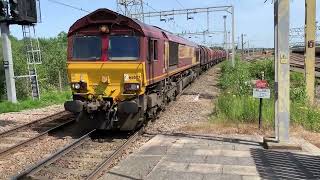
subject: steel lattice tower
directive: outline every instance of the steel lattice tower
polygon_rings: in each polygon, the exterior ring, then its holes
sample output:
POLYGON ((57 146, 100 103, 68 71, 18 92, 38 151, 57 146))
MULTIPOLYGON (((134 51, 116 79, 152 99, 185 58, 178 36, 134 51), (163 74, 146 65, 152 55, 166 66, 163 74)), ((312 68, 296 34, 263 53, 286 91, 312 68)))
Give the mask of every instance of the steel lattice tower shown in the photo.
POLYGON ((143 4, 143 0, 117 0, 117 12, 129 17, 131 17, 132 14, 139 14, 139 16, 135 16, 135 18, 139 20, 144 22, 144 16, 143 11, 144 13, 143 4))

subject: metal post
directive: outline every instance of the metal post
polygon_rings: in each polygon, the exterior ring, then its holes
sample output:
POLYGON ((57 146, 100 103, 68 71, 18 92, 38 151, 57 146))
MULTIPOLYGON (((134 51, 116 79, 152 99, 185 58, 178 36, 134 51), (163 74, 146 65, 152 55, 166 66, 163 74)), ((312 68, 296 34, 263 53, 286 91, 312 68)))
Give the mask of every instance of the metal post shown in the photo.
POLYGON ((231 40, 231 35, 229 34, 231 34, 229 30, 228 34, 227 43, 227 57, 228 61, 230 57, 229 58, 230 54, 229 56, 230 48, 231 41, 230 38, 231 40))
POLYGON ((247 53, 249 57, 250 55, 250 41, 248 40, 247 44, 248 42, 248 48, 247 53))
POLYGON ((235 20, 234 15, 235 17, 234 10, 234 6, 232 6, 232 66, 235 67, 235 43, 234 45, 235 41, 235 20))
POLYGON ((9 28, 9 24, 5 23, 1 23, 1 27, 2 45, 3 51, 4 65, 6 81, 7 97, 8 101, 13 103, 17 103, 16 92, 15 81, 14 77, 13 60, 12 55, 11 42, 9 38, 10 31, 9 28))
POLYGON ((142 15, 142 22, 146 23, 145 22, 144 12, 143 14, 144 11, 144 7, 143 2, 144 4, 143 0, 140 0, 141 7, 142 15))
POLYGON ((289 54, 289 4, 289 0, 275 0, 275 36, 275 69, 276 77, 275 82, 276 86, 275 88, 276 94, 275 101, 275 125, 276 133, 278 142, 288 142, 289 140, 290 106, 290 77, 289 54))
POLYGON ((259 129, 261 129, 262 125, 262 113, 263 99, 261 98, 259 98, 259 129))
POLYGON ((308 99, 310 104, 314 104, 315 88, 315 47, 316 27, 316 0, 305 0, 305 8, 306 6, 305 14, 306 18, 305 19, 305 72, 306 90, 308 99))
POLYGON ((242 50, 242 61, 244 58, 244 34, 241 34, 241 42, 242 48, 241 46, 242 50))
POLYGON ((209 16, 210 18, 209 14, 210 16, 209 11, 208 9, 207 14, 207 30, 209 33, 210 29, 210 25, 209 22, 210 24, 209 16))
POLYGON ((227 35, 227 29, 226 20, 227 16, 223 16, 224 24, 224 48, 226 51, 227 47, 226 49, 227 35))
POLYGON ((58 73, 59 83, 59 89, 61 93, 62 91, 62 82, 61 73, 59 69, 58 73))

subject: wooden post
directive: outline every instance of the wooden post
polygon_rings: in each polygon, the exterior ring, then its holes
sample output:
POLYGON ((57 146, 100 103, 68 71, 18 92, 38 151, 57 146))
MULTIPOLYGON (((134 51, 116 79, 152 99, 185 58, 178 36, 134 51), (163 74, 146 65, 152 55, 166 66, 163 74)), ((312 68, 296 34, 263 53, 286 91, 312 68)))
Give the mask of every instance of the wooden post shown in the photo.
POLYGON ((315 48, 316 26, 316 0, 305 0, 305 5, 306 11, 305 9, 306 15, 305 13, 306 18, 305 19, 305 75, 306 87, 307 97, 310 104, 312 105, 314 104, 315 88, 315 48))

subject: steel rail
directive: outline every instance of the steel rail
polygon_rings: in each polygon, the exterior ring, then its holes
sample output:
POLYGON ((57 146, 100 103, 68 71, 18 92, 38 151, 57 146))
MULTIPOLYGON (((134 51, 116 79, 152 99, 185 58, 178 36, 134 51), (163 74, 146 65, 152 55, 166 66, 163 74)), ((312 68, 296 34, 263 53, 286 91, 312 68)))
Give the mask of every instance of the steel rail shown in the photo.
POLYGON ((90 180, 98 179, 102 172, 111 166, 113 161, 120 156, 121 156, 122 151, 138 138, 144 131, 144 130, 142 127, 141 129, 128 138, 128 140, 111 154, 109 157, 100 164, 98 166, 95 170, 93 170, 91 174, 85 179, 90 180))
POLYGON ((24 179, 26 178, 33 175, 39 171, 45 166, 52 163, 60 158, 64 155, 68 153, 82 144, 89 138, 90 138, 90 135, 97 131, 95 129, 86 134, 80 138, 76 140, 64 148, 55 153, 47 158, 36 164, 32 166, 26 170, 15 176, 11 179, 16 180, 24 179))
POLYGON ((54 119, 53 120, 61 118, 68 115, 72 115, 68 112, 66 111, 62 111, 60 112, 59 112, 55 114, 39 119, 26 124, 24 124, 20 126, 14 128, 4 132, 0 133, 0 138, 3 138, 3 136, 11 135, 12 134, 19 130, 21 130, 37 124, 39 124, 44 121, 49 121, 50 119, 54 119))
POLYGON ((4 157, 5 156, 13 151, 15 151, 22 148, 28 144, 34 142, 36 140, 40 139, 46 135, 59 129, 74 122, 75 122, 75 120, 71 120, 64 123, 60 124, 59 125, 49 129, 42 133, 34 137, 21 142, 15 145, 5 149, 1 151, 0 152, 0 157, 4 157))

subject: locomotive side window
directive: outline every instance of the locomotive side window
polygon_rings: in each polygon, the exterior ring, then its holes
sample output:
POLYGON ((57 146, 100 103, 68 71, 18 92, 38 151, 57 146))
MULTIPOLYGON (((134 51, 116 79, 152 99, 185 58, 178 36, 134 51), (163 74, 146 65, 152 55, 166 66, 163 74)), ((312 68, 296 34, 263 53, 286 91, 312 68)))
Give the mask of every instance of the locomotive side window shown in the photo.
POLYGON ((169 66, 173 66, 178 65, 179 61, 179 44, 174 42, 171 42, 170 40, 169 45, 169 66))
POLYGON ((148 52, 148 58, 149 62, 151 60, 158 60, 158 40, 149 39, 148 44, 149 47, 148 52))
POLYGON ((154 49, 153 54, 153 60, 158 60, 158 41, 156 40, 155 39, 153 44, 154 46, 153 51, 154 49))
POLYGON ((138 60, 139 58, 140 45, 139 41, 139 37, 131 36, 110 36, 109 39, 108 56, 110 60, 138 60))
POLYGON ((80 60, 97 60, 101 58, 101 54, 102 42, 101 38, 96 36, 75 36, 73 40, 73 51, 72 55, 73 59, 80 60))

